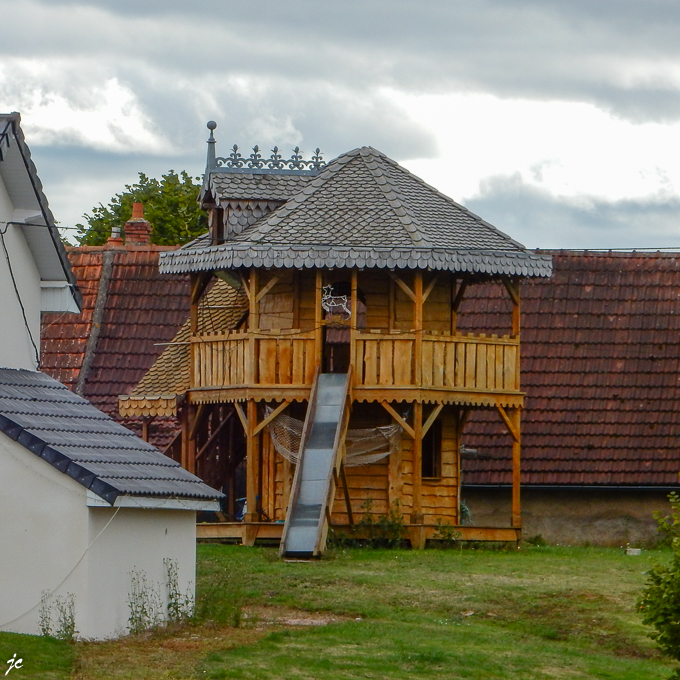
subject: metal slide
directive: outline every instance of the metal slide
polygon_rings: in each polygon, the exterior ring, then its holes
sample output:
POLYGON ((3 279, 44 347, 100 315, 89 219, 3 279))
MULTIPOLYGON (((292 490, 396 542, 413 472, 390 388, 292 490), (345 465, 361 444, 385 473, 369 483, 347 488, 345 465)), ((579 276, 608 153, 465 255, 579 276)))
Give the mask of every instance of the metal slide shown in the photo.
POLYGON ((327 510, 332 504, 335 493, 335 470, 339 467, 341 451, 349 415, 348 396, 351 374, 326 373, 317 375, 311 394, 300 445, 301 455, 295 472, 280 550, 280 556, 306 559, 320 555, 324 550, 328 528, 327 510))

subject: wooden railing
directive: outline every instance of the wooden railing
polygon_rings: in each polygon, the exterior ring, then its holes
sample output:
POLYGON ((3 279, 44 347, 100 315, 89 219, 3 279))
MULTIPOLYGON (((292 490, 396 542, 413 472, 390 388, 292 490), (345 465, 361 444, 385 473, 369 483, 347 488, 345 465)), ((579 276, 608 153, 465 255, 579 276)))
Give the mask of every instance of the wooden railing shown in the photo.
POLYGON ((518 368, 519 342, 517 338, 477 335, 465 335, 443 336, 424 334, 419 342, 415 334, 397 334, 391 335, 363 333, 357 336, 356 366, 357 384, 368 386, 415 386, 486 391, 519 391, 519 372, 518 368), (420 366, 415 352, 420 344, 420 366))
MULTIPOLYGON (((501 391, 510 392, 519 390, 519 339, 507 336, 461 335, 446 336, 423 333, 421 339, 414 333, 357 333, 354 355, 356 386, 414 386, 447 388, 452 390, 501 391)), ((285 331, 249 333, 244 330, 227 334, 205 335, 192 339, 192 387, 222 387, 251 385, 292 386, 311 386, 316 368, 315 332, 285 331)))
POLYGON ((192 339, 192 387, 211 387, 242 386, 250 384, 265 385, 308 385, 312 383, 316 366, 314 332, 296 332, 279 331, 275 334, 267 333, 250 334, 244 330, 225 334, 204 335, 192 339), (256 361, 252 361, 253 351, 256 361))

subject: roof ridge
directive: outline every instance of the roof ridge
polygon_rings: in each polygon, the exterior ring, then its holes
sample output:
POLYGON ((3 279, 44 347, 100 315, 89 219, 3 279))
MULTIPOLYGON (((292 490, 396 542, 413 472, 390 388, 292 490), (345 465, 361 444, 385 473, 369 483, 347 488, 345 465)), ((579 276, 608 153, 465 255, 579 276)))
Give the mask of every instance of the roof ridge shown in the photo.
POLYGON ((433 192, 463 212, 494 233, 498 233, 504 236, 520 249, 526 250, 525 246, 514 239, 505 232, 493 225, 452 198, 424 180, 420 177, 389 157, 385 156, 385 158, 393 168, 407 175, 424 187, 433 192))
POLYGON ((432 242, 425 238, 420 228, 420 223, 416 216, 406 204, 405 198, 399 189, 383 171, 375 159, 371 164, 366 159, 370 157, 375 158, 376 154, 382 161, 386 160, 387 156, 369 146, 360 148, 360 156, 363 160, 366 167, 374 178, 376 183, 412 240, 415 247, 433 247, 432 242), (370 154, 363 153, 364 149, 370 150, 370 154), (380 180, 384 178, 385 182, 381 184, 380 180), (419 237, 414 239, 414 233, 419 237))
MULTIPOLYGON (((256 235, 258 239, 246 239, 255 243, 260 240, 284 219, 311 197, 355 157, 360 154, 360 149, 356 148, 339 156, 328 164, 317 177, 312 180, 280 206, 267 215, 261 220, 252 225, 251 234, 256 235)), ((245 234, 250 230, 246 229, 241 234, 245 234)))

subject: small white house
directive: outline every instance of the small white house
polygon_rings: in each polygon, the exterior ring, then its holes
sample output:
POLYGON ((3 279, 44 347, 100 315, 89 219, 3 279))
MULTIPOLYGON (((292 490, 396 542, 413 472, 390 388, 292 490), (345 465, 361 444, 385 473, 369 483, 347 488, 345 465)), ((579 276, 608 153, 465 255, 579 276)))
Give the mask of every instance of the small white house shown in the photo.
MULTIPOLYGON (((21 129, 19 114, 0 115, 0 415, 0 630, 36 634, 49 628, 56 634, 72 623, 80 637, 99 639, 125 634, 131 619, 139 623, 134 607, 151 606, 164 616, 170 588, 184 601, 193 599, 195 575, 195 524, 197 511, 219 509, 220 494, 54 379, 38 371, 40 311, 79 312, 80 296, 21 129)), ((169 597, 177 605, 177 595, 169 597)))

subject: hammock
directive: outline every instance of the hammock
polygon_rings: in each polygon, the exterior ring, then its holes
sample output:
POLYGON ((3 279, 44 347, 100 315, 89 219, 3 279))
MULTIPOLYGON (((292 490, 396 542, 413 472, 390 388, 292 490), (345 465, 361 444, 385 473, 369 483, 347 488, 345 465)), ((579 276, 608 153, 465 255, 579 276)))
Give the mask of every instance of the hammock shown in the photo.
MULTIPOLYGON (((402 428, 397 424, 387 426, 363 429, 349 429, 346 434, 345 441, 346 454, 344 463, 346 467, 353 467, 375 463, 399 449, 401 440, 402 428)), ((299 451, 304 422, 281 413, 268 425, 271 438, 277 452, 292 463, 297 464, 299 459, 299 451)), ((265 407, 267 416, 272 412, 273 408, 265 407)))

